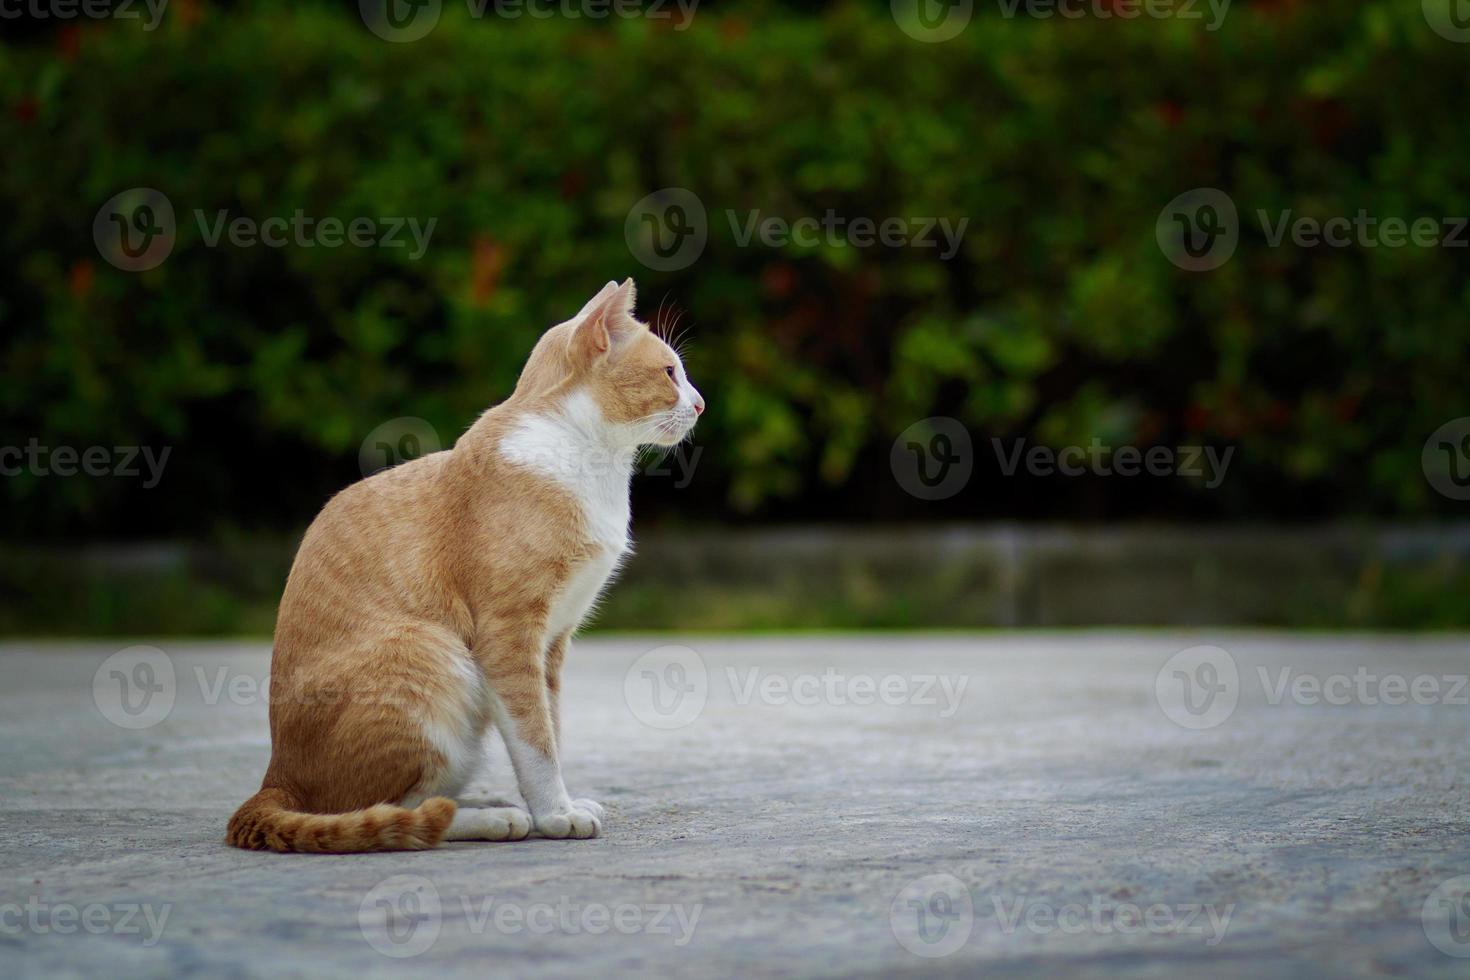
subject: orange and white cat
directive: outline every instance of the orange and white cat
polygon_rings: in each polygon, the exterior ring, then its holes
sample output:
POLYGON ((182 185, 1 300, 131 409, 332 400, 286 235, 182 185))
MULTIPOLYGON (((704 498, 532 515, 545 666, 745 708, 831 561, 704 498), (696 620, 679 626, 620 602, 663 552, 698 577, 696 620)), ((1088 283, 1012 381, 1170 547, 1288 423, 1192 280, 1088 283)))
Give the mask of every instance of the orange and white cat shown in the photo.
POLYGON ((327 504, 304 536, 281 601, 272 662, 270 713, 272 756, 260 791, 238 809, 228 825, 228 842, 238 847, 282 851, 341 852, 431 848, 446 840, 520 840, 534 831, 547 838, 590 838, 600 834, 604 810, 594 801, 570 798, 561 775, 558 690, 568 642, 629 549, 629 479, 641 445, 675 445, 688 435, 705 406, 675 351, 632 315, 636 290, 632 281, 609 283, 570 320, 549 329, 537 343, 510 399, 484 413, 453 447, 378 474, 345 489, 327 504), (504 738, 526 806, 467 807, 454 802, 481 763, 482 740, 493 725, 504 738))

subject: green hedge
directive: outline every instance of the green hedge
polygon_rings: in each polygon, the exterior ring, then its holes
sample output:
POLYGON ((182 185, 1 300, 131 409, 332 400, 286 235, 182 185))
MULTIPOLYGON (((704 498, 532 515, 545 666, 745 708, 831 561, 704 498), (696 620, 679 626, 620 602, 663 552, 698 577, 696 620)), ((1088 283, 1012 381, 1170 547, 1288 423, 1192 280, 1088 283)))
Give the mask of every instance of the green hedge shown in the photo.
POLYGON ((648 311, 665 299, 686 309, 694 340, 689 367, 711 403, 694 493, 650 480, 650 509, 704 517, 1291 516, 1454 514, 1419 469, 1423 440, 1444 421, 1470 413, 1467 252, 1418 248, 1270 248, 1252 216, 1257 208, 1307 215, 1449 216, 1470 214, 1465 86, 1470 51, 1429 31, 1417 2, 1237 5, 1219 32, 1179 21, 1008 20, 986 13, 946 44, 920 44, 897 29, 884 3, 799 15, 761 4, 701 10, 685 32, 650 22, 472 21, 451 3, 433 34, 413 44, 385 44, 347 10, 271 4, 166 17, 157 32, 100 22, 63 37, 1 48, 0 323, 7 381, 0 393, 8 444, 174 446, 166 478, 146 493, 125 479, 5 478, 6 508, 24 534, 147 534, 220 525, 296 527, 355 470, 362 437, 387 418, 422 415, 448 439, 509 388, 534 337, 609 278, 636 275, 648 311), (990 437, 1052 443, 1237 444, 1231 478, 1214 492, 1189 481, 995 479, 990 437), (191 213, 437 218, 429 250, 415 262, 402 249, 206 247, 191 213), (959 255, 945 263, 930 249, 738 246, 724 212, 970 219, 959 255), (982 477, 960 497, 931 505, 906 496, 887 470, 896 433, 929 414, 958 416, 976 436, 982 477), (1245 227, 1235 259, 1210 274, 1178 270, 1156 245, 1155 220, 1171 197, 1200 185, 1228 190, 1245 227), (141 185, 163 191, 179 215, 173 254, 150 272, 125 273, 102 261, 90 235, 95 213, 114 193, 141 185), (623 237, 630 205, 668 185, 693 189, 709 210, 710 244, 689 269, 660 274, 638 266, 623 237))

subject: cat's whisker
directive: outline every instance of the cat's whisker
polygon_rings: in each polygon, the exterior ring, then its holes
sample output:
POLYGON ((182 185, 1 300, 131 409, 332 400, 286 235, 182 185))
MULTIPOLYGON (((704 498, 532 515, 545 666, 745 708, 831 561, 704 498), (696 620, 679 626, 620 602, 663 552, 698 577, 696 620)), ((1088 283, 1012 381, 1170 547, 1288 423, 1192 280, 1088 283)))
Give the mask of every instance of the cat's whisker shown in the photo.
MULTIPOLYGON (((672 326, 667 319, 664 312, 665 306, 668 300, 667 292, 661 300, 654 319, 655 333, 667 343, 672 330, 672 326)), ((672 324, 677 324, 678 318, 676 314, 672 324)))

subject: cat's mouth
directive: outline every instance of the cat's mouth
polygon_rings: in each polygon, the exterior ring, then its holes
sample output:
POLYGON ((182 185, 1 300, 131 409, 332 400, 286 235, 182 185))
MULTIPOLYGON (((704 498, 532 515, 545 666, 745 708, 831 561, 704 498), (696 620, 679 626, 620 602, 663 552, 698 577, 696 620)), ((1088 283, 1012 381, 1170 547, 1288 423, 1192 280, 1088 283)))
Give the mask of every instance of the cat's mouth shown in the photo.
POLYGON ((671 414, 658 420, 654 425, 654 443, 661 446, 674 446, 683 441, 692 431, 698 418, 697 413, 691 411, 671 414))

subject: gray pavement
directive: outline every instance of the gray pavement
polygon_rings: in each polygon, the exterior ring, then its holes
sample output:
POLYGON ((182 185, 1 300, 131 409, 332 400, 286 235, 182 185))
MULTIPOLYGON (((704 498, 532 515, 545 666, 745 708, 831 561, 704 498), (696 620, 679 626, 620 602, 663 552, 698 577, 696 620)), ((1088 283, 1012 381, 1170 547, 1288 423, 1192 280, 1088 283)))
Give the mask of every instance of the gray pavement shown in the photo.
MULTIPOLYGON (((429 853, 338 856, 271 855, 233 850, 221 843, 228 814, 255 789, 267 758, 264 645, 162 641, 158 653, 117 644, 0 646, 0 969, 6 976, 365 976, 414 972, 453 976, 836 976, 1470 976, 1470 641, 1463 637, 1330 636, 1203 632, 588 639, 575 645, 566 676, 565 767, 571 792, 608 805, 605 837, 587 842, 457 843, 429 853)), ((481 787, 486 796, 515 796, 504 752, 497 745, 481 787)))

